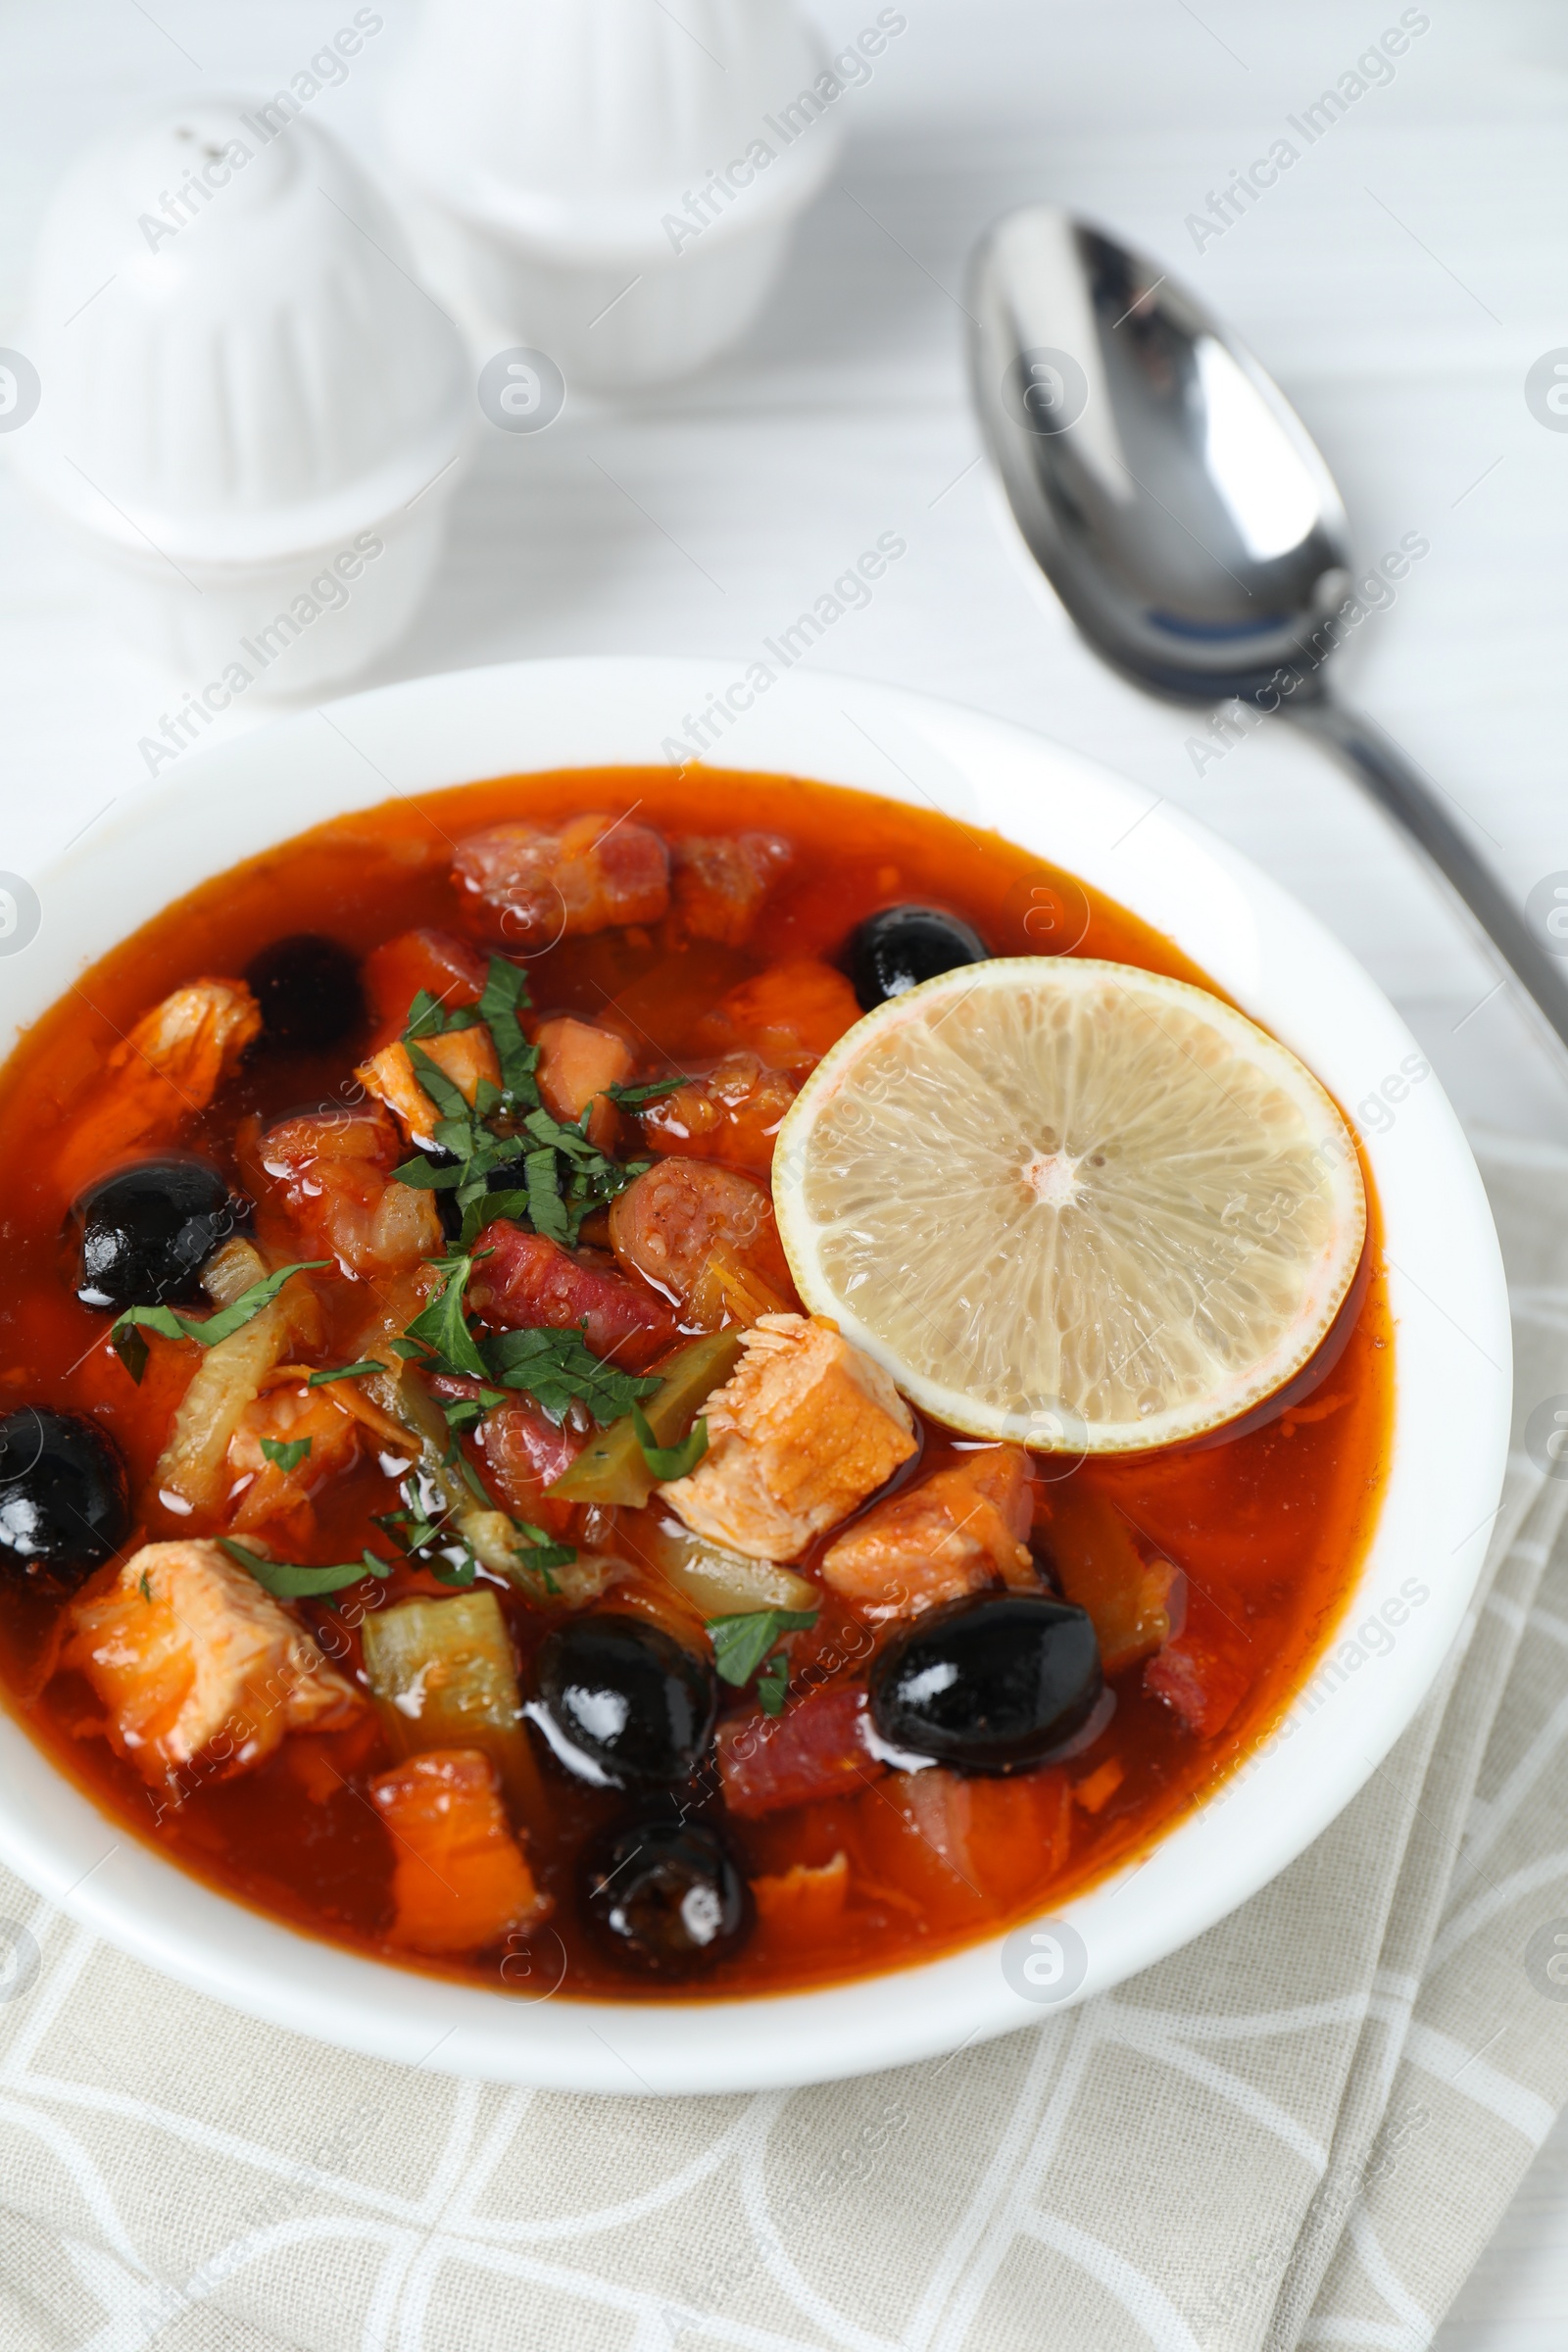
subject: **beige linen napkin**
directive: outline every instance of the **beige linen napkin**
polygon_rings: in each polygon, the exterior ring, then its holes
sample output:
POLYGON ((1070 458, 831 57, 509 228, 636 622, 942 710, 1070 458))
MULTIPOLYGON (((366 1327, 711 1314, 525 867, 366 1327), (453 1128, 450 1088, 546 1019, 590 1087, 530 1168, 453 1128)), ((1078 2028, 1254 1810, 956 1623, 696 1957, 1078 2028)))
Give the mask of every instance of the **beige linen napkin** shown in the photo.
POLYGON ((1548 1476, 1541 1427, 1568 1377, 1568 1154, 1496 1141, 1480 1151, 1514 1290, 1517 1442, 1487 1587, 1441 1689, 1352 1807, 1294 1867, 1231 1921, 1113 1994, 946 2061, 796 2094, 659 2102, 508 2092, 352 2058, 236 2017, 118 1956, 0 1876, 12 1959, 0 2001, 0 2346, 16 2352, 699 2352, 717 2346, 858 2352, 1193 2352, 1304 2344, 1425 2345, 1568 2092, 1568 1544, 1558 1544, 1568 1477, 1548 1476))

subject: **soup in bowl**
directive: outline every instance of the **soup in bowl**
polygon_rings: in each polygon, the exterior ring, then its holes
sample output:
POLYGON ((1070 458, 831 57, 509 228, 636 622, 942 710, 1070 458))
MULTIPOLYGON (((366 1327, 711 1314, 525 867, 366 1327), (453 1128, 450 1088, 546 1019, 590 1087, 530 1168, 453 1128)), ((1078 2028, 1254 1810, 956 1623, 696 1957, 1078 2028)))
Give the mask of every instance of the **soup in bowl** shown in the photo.
POLYGON ((48 1791, 0 1806, 0 1841, 87 1916, 187 1979, 295 2026, 401 2056, 590 2088, 806 2080, 956 2043, 1113 1979, 1196 1931, 1292 1858, 1356 1775, 1306 1762, 1326 1724, 1361 1698, 1362 1772, 1416 1703, 1479 1558, 1455 1529, 1440 1566, 1429 1532, 1495 1489, 1506 1383, 1409 1357, 1409 1302, 1440 1282, 1474 1330, 1501 1317, 1495 1252, 1473 1170, 1423 1058, 1341 952, 1229 855, 1030 740, 909 699, 852 691, 882 739, 946 771, 938 791, 875 789, 806 689, 756 726, 745 766, 653 764, 643 743, 660 708, 660 665, 576 664, 424 682, 209 754, 127 832, 125 920, 93 898, 112 846, 87 844, 19 969, 27 1022, 1 1078, 0 1662, 20 1778, 48 1791), (1469 1414, 1476 1442, 1432 1491, 1440 1432, 1423 1437, 1433 1374, 1469 1414), (1369 1027, 1407 1118, 1378 1135, 1356 1105, 1369 1027), (1335 1639, 1371 1610, 1373 1670, 1355 1690, 1335 1639), (107 1820, 114 1853, 71 1891, 62 1882, 107 1820), (1434 1166, 1450 1227, 1442 1275, 1428 1203, 1434 1166), (1427 1193, 1394 1144, 1420 1123, 1427 1193))

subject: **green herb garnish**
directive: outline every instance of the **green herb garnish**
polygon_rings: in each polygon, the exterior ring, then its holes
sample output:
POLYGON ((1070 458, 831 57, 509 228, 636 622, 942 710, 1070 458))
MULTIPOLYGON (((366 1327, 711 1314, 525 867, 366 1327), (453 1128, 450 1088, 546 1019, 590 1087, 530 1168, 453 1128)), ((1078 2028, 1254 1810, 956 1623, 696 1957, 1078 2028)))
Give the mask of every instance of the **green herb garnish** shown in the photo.
POLYGON ((403 1034, 405 1043, 429 1036, 442 1035, 473 1027, 478 1024, 480 1017, 477 1007, 472 1004, 449 1008, 442 1001, 421 988, 411 1004, 403 1034))
POLYGON ((539 1100, 534 1075, 539 1057, 538 1049, 528 1045, 522 1034, 517 1013, 531 1004, 524 972, 499 956, 491 956, 486 983, 474 1011, 490 1032, 501 1070, 505 1097, 521 1105, 537 1104, 539 1100))
POLYGON ((619 1107, 633 1111, 649 1102, 666 1095, 688 1082, 684 1075, 677 1074, 666 1078, 635 1085, 613 1084, 603 1090, 610 1100, 619 1107))
POLYGON ((230 1557, 247 1570, 268 1592, 280 1600, 325 1596, 370 1576, 384 1579, 392 1575, 392 1563, 382 1560, 367 1548, 358 1563, 312 1567, 265 1559, 231 1540, 219 1538, 220 1545, 230 1557))
POLYGON ((150 1587, 149 1572, 144 1569, 141 1573, 138 1582, 138 1588, 145 1601, 150 1603, 153 1597, 150 1587))
POLYGON ((757 1679, 756 1693, 764 1715, 777 1716, 782 1712, 786 1701, 789 1682, 788 1659, 785 1651, 779 1650, 765 1665, 757 1679))
MULTIPOLYGON (((782 1634, 808 1629, 815 1624, 819 1611, 795 1611, 775 1607, 758 1611, 724 1615, 707 1620, 713 1647, 715 1668, 721 1680, 742 1688, 757 1672, 782 1634)), ((777 1712, 763 1697, 764 1711, 777 1712)), ((777 1705, 784 1703, 781 1689, 777 1705)))
MULTIPOLYGON (((408 1325, 404 1341, 413 1343, 437 1371, 483 1379, 487 1368, 467 1325, 464 1310, 465 1292, 475 1261, 471 1255, 463 1254, 434 1261, 446 1277, 439 1295, 408 1325)), ((406 1355, 406 1347, 393 1342, 399 1355, 406 1355)))
POLYGON ((133 1306, 123 1311, 110 1335, 110 1345, 138 1386, 144 1373, 148 1353, 146 1343, 137 1336, 137 1326, 175 1340, 188 1339, 207 1348, 228 1338, 274 1301, 285 1283, 295 1274, 323 1269, 332 1261, 304 1261, 279 1268, 249 1287, 226 1307, 206 1318, 190 1318, 165 1305, 133 1306))
POLYGON ((352 1364, 335 1368, 319 1370, 310 1375, 306 1385, 312 1389, 341 1380, 361 1378, 371 1374, 384 1371, 388 1368, 377 1359, 364 1359, 352 1364))
POLYGON ((574 1398, 583 1402, 602 1427, 623 1416, 642 1396, 654 1394, 662 1384, 657 1377, 639 1376, 618 1370, 588 1349, 581 1327, 572 1330, 541 1329, 503 1332, 487 1338, 481 1345, 485 1372, 502 1388, 526 1390, 558 1426, 574 1398))
POLYGON ((657 1480, 665 1481, 683 1478, 696 1468, 707 1452, 709 1442, 707 1417, 698 1417, 684 1440, 671 1446, 661 1446, 640 1404, 634 1401, 630 1407, 631 1418, 645 1465, 657 1480))
POLYGON ((308 1458, 312 1449, 312 1439, 307 1439, 285 1442, 263 1438, 260 1442, 263 1455, 286 1476, 290 1474, 308 1458))

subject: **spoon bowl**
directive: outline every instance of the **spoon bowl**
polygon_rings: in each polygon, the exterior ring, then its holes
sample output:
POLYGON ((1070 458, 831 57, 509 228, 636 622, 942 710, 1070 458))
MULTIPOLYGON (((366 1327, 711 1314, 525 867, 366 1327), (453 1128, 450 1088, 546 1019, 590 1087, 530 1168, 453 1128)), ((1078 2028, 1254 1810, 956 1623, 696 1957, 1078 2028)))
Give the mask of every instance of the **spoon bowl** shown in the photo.
POLYGON ((1349 523, 1332 475, 1306 429, 1255 357, 1166 271, 1106 232, 1051 206, 1030 206, 1003 218, 983 237, 970 268, 972 391, 986 441, 1022 538, 1084 637, 1108 663, 1144 689, 1185 702, 1242 701, 1288 715, 1314 733, 1435 864, 1504 976, 1517 982, 1546 1040, 1568 1067, 1568 974, 1421 772, 1380 727, 1335 701, 1324 676, 1353 577, 1349 523))

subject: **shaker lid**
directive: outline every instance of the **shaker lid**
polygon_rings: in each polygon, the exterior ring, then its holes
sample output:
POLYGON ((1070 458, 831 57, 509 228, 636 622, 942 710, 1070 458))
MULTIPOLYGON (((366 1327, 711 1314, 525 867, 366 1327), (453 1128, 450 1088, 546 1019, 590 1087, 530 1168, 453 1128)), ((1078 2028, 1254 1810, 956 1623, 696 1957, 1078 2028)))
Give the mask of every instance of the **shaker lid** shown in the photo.
POLYGON ((841 142, 845 89, 795 0, 427 0, 419 26, 392 80, 386 120, 393 156, 421 190, 471 223, 563 260, 594 261, 671 249, 665 219, 686 216, 691 195, 738 163, 722 197, 695 215, 708 238, 718 239, 806 203, 832 168, 841 142))
POLYGON ((15 453, 37 489, 100 534, 198 561, 247 563, 324 544, 406 506, 463 448, 473 403, 464 346, 454 322, 417 280, 391 210, 333 136, 278 100, 228 97, 168 107, 95 148, 72 171, 50 207, 37 253, 25 343, 42 382, 39 415, 15 453))

